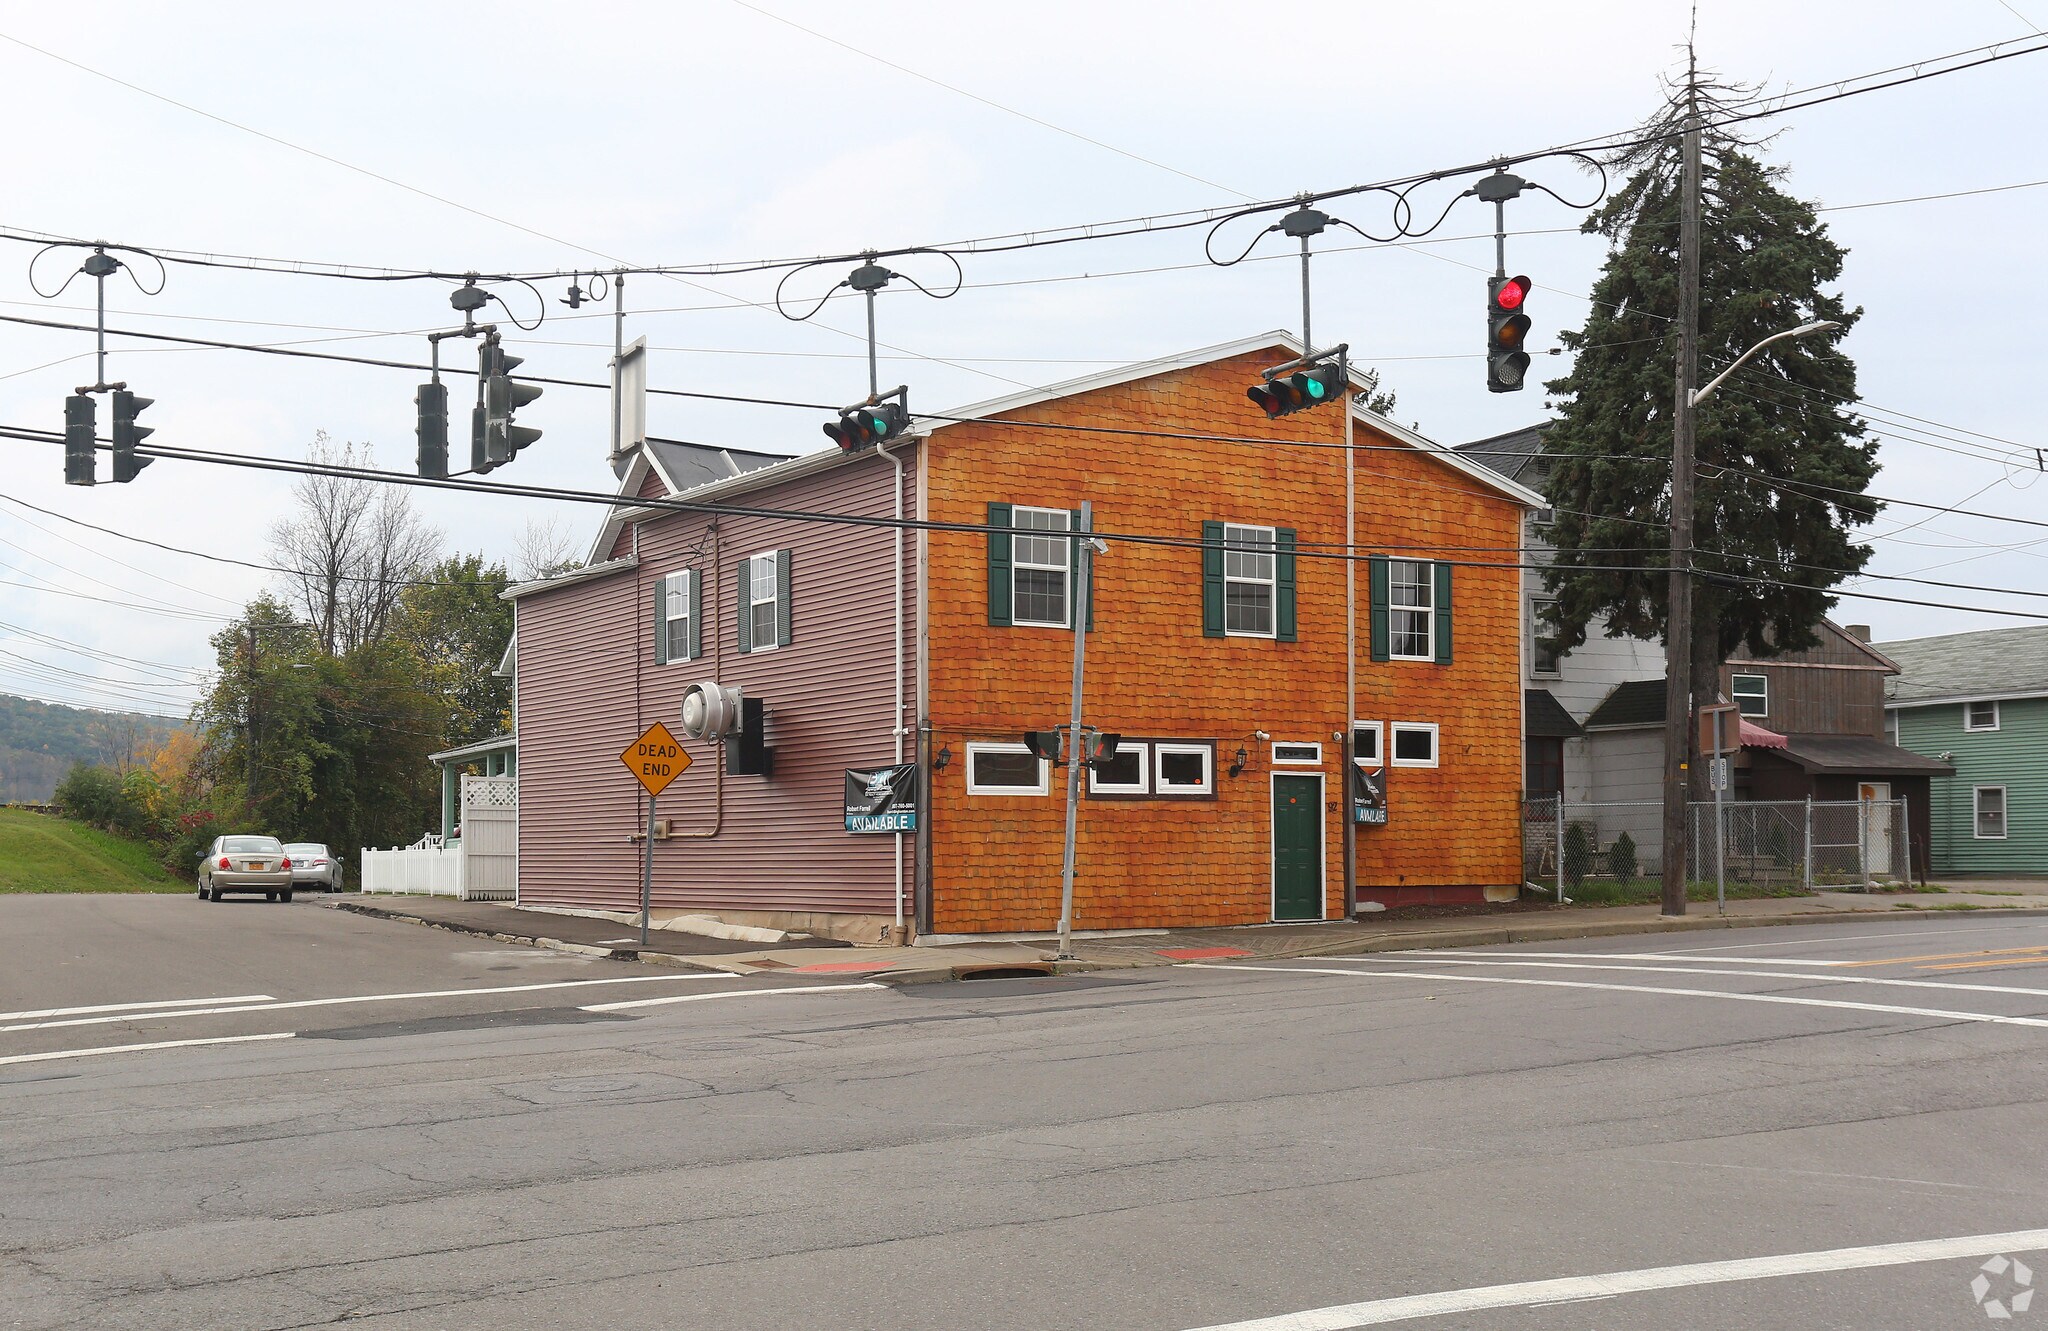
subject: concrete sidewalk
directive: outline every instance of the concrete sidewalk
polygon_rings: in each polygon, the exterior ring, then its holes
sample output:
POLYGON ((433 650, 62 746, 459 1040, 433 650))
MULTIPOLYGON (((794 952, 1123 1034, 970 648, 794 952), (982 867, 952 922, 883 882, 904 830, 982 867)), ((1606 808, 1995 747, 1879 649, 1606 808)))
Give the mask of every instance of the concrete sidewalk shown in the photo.
POLYGON ((1075 960, 1057 962, 1053 935, 909 947, 859 947, 801 938, 774 947, 655 928, 645 949, 633 924, 526 910, 506 904, 419 897, 346 898, 323 902, 336 908, 574 953, 741 975, 838 974, 907 983, 1006 975, 1163 966, 1203 960, 1250 960, 1788 925, 1847 919, 1875 922, 1962 911, 1991 916, 2048 914, 2048 896, 1988 888, 1912 894, 1818 893, 1812 896, 1729 901, 1724 915, 1711 903, 1691 903, 1687 916, 1666 920, 1655 905, 1609 907, 1560 905, 1531 899, 1503 906, 1420 908, 1417 913, 1315 923, 1172 930, 1075 939, 1075 960))

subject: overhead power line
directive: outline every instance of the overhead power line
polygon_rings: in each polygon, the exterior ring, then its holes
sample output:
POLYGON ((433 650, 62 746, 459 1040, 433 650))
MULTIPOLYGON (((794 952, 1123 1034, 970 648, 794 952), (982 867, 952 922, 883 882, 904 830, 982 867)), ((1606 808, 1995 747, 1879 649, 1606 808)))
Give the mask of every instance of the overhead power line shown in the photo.
MULTIPOLYGON (((1648 134, 1632 129, 1595 135, 1548 147, 1385 179, 1244 204, 1193 209, 965 239, 898 246, 871 251, 885 257, 923 251, 988 254, 1207 226, 1229 215, 1283 209, 1303 200, 1313 203, 1378 191, 1391 193, 1420 184, 1556 157, 1583 156, 1615 151, 1673 137, 1676 131, 1648 134)), ((639 265, 410 184, 168 96, 2 32, 0 39, 124 88, 356 174, 619 266, 614 271, 672 277, 729 275, 826 262, 855 262, 869 251, 756 260, 681 264, 639 265)), ((2048 39, 2038 36, 1988 44, 1772 95, 1746 111, 1734 110, 1706 122, 1705 128, 1750 122, 2048 50, 2048 39)), ((134 246, 138 251, 175 262, 365 280, 462 280, 471 274, 437 269, 398 269, 292 260, 229 259, 192 252, 134 246)), ((588 269, 480 274, 492 280, 543 280, 575 277, 588 269)), ((96 243, 72 237, 46 237, 41 243, 96 243)), ((1124 151, 1090 139, 1110 151, 1124 151)), ((1214 188, 1228 188, 1191 176, 1214 188)))
MULTIPOLYGON (((683 512, 720 516, 755 517, 885 529, 914 530, 984 537, 990 533, 1043 534, 1020 528, 996 528, 986 524, 889 517, 694 501, 676 497, 636 497, 552 487, 419 477, 415 475, 262 457, 247 457, 195 449, 146 446, 137 451, 153 457, 288 473, 332 476, 430 488, 599 505, 609 508, 683 512)), ((1924 606, 2048 622, 2048 614, 1879 595, 1780 579, 1743 576, 1746 582, 1839 597, 1924 606)), ((1106 541, 1138 545, 1199 550, 1206 546, 1200 538, 1137 532, 1098 531, 1093 534, 1106 541)), ((1387 553, 1386 548, 1325 543, 1297 545, 1295 558, 1353 561, 1387 553)), ((1456 566, 1499 569, 1544 569, 1538 563, 1451 559, 1435 561, 1456 566)), ((0 436, 51 444, 46 434, 0 426, 0 436)), ((1624 565, 1577 565, 1589 571, 1639 572, 1654 566, 1639 563, 1624 565)))

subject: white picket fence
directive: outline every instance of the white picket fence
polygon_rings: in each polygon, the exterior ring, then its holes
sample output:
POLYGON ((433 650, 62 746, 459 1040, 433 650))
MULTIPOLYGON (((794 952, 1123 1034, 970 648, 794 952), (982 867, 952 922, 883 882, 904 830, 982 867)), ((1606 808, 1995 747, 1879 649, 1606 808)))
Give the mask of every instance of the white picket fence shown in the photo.
POLYGON ((438 835, 430 834, 412 847, 362 850, 359 879, 363 893, 423 894, 473 900, 516 900, 516 779, 463 775, 461 786, 461 839, 451 846, 440 845, 438 835))
POLYGON ((464 877, 462 852, 458 845, 454 848, 434 847, 410 847, 382 850, 365 848, 361 853, 359 876, 361 891, 365 893, 395 893, 461 897, 464 877))

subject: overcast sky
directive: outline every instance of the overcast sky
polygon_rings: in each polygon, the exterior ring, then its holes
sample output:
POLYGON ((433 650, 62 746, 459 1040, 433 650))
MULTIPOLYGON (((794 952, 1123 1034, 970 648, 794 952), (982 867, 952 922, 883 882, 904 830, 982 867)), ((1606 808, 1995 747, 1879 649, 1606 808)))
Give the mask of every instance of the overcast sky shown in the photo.
MULTIPOLYGON (((956 239, 1221 205, 1410 173, 1628 128, 1652 109, 1684 39, 1688 6, 1669 0, 1555 3, 996 3, 685 0, 682 4, 287 5, 13 5, 0 20, 0 226, 173 249, 406 269, 523 270, 746 259, 956 239)), ((1856 209, 1853 205, 2043 181, 2047 53, 1794 112, 1769 150, 1851 253, 1841 289, 1868 313, 1846 344, 1871 405, 1922 419, 1945 449, 1885 425, 1877 493, 2043 519, 2039 474, 1980 457, 2039 446, 2038 216, 2048 188, 1856 209)), ((1299 322, 1296 270, 1288 261, 1208 268, 1196 230, 968 259, 963 292, 942 303, 909 292, 882 301, 883 377, 932 410, 1299 322)), ((204 667, 219 621, 147 610, 231 617, 266 575, 130 544, 0 502, 0 692, 183 713, 191 691, 142 689, 163 671, 103 662, 18 636, 23 629, 148 663, 204 667)), ((1427 244, 1332 253, 1317 266, 1317 340, 1345 339, 1399 396, 1398 418, 1449 444, 1542 420, 1542 393, 1487 394, 1480 345, 1491 219, 1469 200, 1427 244)), ((374 446, 380 464, 411 470, 415 373, 114 339, 108 374, 153 399, 154 444, 300 457, 317 431, 374 446)), ((838 403, 865 391, 858 306, 842 301, 801 325, 774 312, 772 277, 631 278, 627 336, 649 339, 654 385, 838 403)), ((1705 64, 1775 90, 1805 87, 2033 33, 2048 1, 1702 0, 1698 36, 1705 64)), ((159 295, 108 280, 112 326, 422 361, 425 330, 455 322, 439 282, 375 283, 173 266, 159 295)), ((290 477, 161 460, 132 485, 66 489, 59 449, 3 440, 5 494, 51 511, 193 550, 262 560, 266 527, 288 507, 290 477)), ((1878 519, 1874 571, 2042 589, 2048 530, 1895 508, 1878 519)), ((0 324, 0 424, 61 429, 64 394, 92 379, 91 334, 0 324)), ((521 416, 546 432, 500 479, 607 489, 605 393, 557 386, 521 416)), ((601 518, 581 506, 414 491, 418 507, 454 548, 510 559, 521 526, 551 517, 585 546, 601 518)), ((1602 242, 1567 231, 1511 238, 1509 267, 1535 277, 1533 348, 1582 322, 1602 242)), ((653 433, 783 453, 820 447, 817 413, 654 399, 653 433)), ((563 307, 561 282, 547 285, 548 322, 516 343, 529 372, 601 381, 611 349, 608 317, 563 307)), ((43 300, 29 285, 30 244, 0 243, 0 314, 91 323, 90 281, 43 300)), ((1846 600, 1834 614, 1893 638, 2027 623, 1953 610, 1846 600)), ((1867 581, 1862 589, 1935 601, 2030 609, 2025 598, 1867 581)), ((1510 206, 1513 230, 1570 229, 1581 215, 1535 193, 1510 206)), ((1589 178, 1552 163, 1529 173, 1568 198, 1587 198, 1589 178)), ((67 250, 43 257, 34 278, 51 292, 80 259, 67 250)), ((1385 230, 1384 204, 1331 204, 1367 230, 1385 230)), ((929 257, 896 265, 931 285, 951 271, 929 257)), ((794 280, 815 299, 840 272, 794 280)), ((506 295, 531 323, 532 295, 506 295)))

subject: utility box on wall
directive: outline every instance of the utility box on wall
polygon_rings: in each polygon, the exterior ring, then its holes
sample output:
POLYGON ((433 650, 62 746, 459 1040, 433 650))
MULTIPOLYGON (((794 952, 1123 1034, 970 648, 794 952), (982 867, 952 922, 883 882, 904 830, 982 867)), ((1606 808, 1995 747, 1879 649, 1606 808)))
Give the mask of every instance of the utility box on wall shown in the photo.
POLYGON ((685 693, 681 707, 681 722, 686 735, 699 740, 722 740, 726 750, 726 769, 729 774, 767 776, 772 774, 772 752, 766 739, 766 710, 763 700, 746 696, 743 689, 707 680, 691 686, 685 693))
POLYGON ((737 730, 725 735, 727 772, 738 775, 768 776, 772 774, 772 751, 766 743, 765 730, 766 719, 765 704, 759 698, 743 697, 740 703, 740 724, 737 730))

